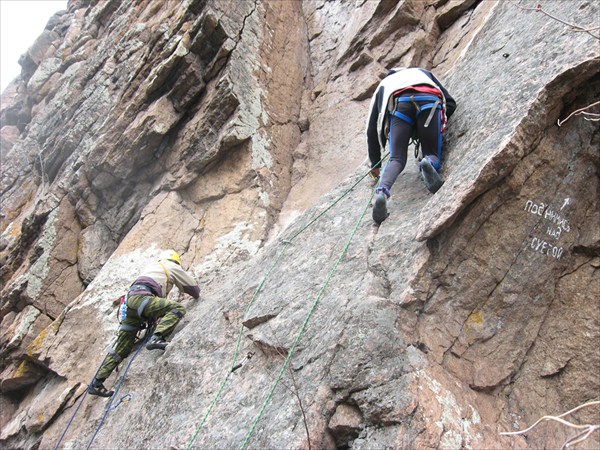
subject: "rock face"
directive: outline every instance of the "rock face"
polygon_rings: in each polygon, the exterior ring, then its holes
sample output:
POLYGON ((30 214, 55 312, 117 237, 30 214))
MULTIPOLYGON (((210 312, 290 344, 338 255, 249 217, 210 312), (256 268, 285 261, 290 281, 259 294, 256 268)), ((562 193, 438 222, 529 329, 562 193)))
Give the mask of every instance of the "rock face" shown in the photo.
MULTIPOLYGON (((559 128, 556 120, 599 99, 598 32, 576 32, 560 21, 590 29, 598 25, 599 4, 588 0, 541 1, 541 11, 531 2, 456 0, 348 1, 228 1, 138 2, 131 0, 70 0, 68 10, 56 14, 21 61, 22 73, 2 95, 1 245, 0 444, 10 448, 148 448, 558 448, 573 432, 557 423, 541 425, 523 437, 499 434, 525 428, 544 415, 557 415, 598 397, 600 264, 598 124, 575 115, 559 128), (445 139, 444 186, 435 196, 426 191, 412 162, 393 187, 389 218, 378 228, 370 220, 373 186, 367 175, 364 125, 370 97, 388 66, 420 66, 433 70, 459 103, 445 139), (106 381, 107 387, 120 386, 112 408, 101 423, 107 400, 83 395, 114 336, 116 302, 140 269, 166 247, 179 251, 184 265, 201 281, 201 302, 181 298, 188 311, 165 353, 140 350, 106 381)), ((581 410, 570 419, 578 423, 597 423, 598 407, 581 410)), ((581 448, 598 448, 598 434, 584 442, 581 448)))

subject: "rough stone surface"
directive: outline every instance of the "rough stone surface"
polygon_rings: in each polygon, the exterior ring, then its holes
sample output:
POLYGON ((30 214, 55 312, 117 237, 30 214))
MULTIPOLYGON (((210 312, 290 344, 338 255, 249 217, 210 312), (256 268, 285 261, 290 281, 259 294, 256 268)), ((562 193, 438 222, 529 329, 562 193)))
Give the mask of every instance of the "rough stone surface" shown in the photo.
MULTIPOLYGON (((159 2, 70 0, 67 11, 57 13, 21 60, 22 71, 1 96, 0 252, 0 447, 54 449, 78 407, 59 448, 87 448, 103 416, 108 401, 83 394, 116 334, 116 301, 140 270, 164 248, 174 248, 202 286, 200 302, 173 293, 189 310, 164 353, 139 351, 105 382, 108 388, 121 388, 91 448, 309 448, 411 448, 520 449, 559 448, 572 431, 550 422, 522 436, 502 436, 500 432, 522 430, 546 414, 558 415, 599 396, 600 284, 599 132, 597 124, 575 115, 559 128, 556 120, 599 99, 598 39, 554 19, 592 29, 600 16, 597 3, 585 0, 540 1, 542 12, 530 1, 419 0, 385 1, 250 1, 194 0, 159 2), (391 191, 390 218, 377 228, 370 220, 373 184, 366 175, 364 123, 371 94, 387 67, 416 65, 432 69, 458 101, 444 141, 443 187, 433 196, 422 185, 412 160, 391 191)), ((597 423, 598 407, 581 410, 570 418, 578 423, 597 423)), ((579 447, 599 448, 597 433, 579 447)))
POLYGON ((364 422, 360 409, 354 406, 346 404, 339 404, 329 422, 329 429, 335 438, 336 444, 338 446, 345 446, 357 437, 364 422))

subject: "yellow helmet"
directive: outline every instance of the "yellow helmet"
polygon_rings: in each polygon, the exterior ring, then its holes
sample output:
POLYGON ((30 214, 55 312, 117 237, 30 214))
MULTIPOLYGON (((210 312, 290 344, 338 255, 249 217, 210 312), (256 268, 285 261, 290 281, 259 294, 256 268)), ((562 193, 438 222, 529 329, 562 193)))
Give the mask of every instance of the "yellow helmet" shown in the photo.
POLYGON ((169 260, 181 265, 180 257, 179 257, 178 253, 173 250, 165 250, 160 254, 159 261, 162 260, 169 260))

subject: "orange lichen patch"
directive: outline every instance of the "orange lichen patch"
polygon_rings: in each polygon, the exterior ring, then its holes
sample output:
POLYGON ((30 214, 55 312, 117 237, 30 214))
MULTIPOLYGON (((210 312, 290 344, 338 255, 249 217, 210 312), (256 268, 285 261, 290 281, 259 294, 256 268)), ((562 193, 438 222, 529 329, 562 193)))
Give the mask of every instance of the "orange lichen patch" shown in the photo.
POLYGON ((473 312, 469 315, 467 320, 472 323, 477 324, 479 325, 483 323, 484 318, 483 317, 483 313, 479 311, 475 311, 477 312, 473 312))
POLYGON ((40 333, 33 341, 28 347, 26 352, 28 356, 32 357, 34 353, 36 353, 41 347, 45 339, 49 332, 52 325, 51 323, 50 325, 40 332, 40 333))
POLYGON ((25 360, 23 360, 15 371, 12 376, 12 378, 20 378, 24 376, 29 370, 29 365, 30 367, 31 363, 25 360))
POLYGON ((3 232, 1 233, 5 236, 8 236, 13 238, 18 237, 21 233, 21 227, 19 224, 15 224, 15 222, 10 222, 3 232))
POLYGON ((64 319, 64 313, 63 313, 49 325, 40 332, 39 334, 28 347, 26 352, 28 356, 32 357, 34 353, 37 353, 41 348, 45 340, 49 333, 52 333, 52 335, 56 335, 61 324, 64 319))

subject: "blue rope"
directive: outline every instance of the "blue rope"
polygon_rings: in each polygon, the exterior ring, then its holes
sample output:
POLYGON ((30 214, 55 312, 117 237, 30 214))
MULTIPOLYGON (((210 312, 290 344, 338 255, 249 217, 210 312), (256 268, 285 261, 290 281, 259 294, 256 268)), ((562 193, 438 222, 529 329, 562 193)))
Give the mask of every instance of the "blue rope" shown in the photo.
MULTIPOLYGON (((130 367, 138 354, 148 340, 152 335, 151 331, 153 331, 149 328, 145 338, 136 351, 133 356, 130 360, 125 370, 121 376, 117 385, 114 393, 111 397, 109 402, 106 408, 103 416, 95 432, 85 450, 89 450, 94 440, 102 426, 106 417, 108 413, 112 408, 111 407, 113 400, 116 396, 121 386, 130 367)), ((117 404, 115 407, 119 405, 117 404)))
POLYGON ((82 404, 84 400, 87 395, 88 391, 90 385, 88 385, 83 396, 82 397, 76 409, 72 415, 66 427, 61 436, 54 449, 55 450, 57 450, 70 426, 74 419, 82 404))

